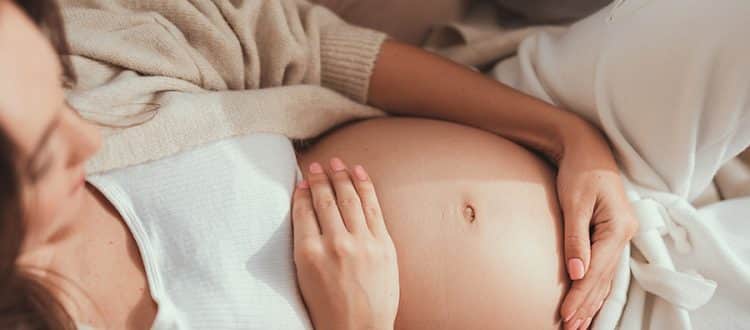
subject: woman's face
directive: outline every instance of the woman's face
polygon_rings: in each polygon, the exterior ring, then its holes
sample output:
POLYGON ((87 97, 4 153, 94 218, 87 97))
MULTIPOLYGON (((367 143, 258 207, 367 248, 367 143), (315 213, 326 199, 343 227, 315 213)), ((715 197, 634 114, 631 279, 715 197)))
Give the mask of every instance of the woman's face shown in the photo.
POLYGON ((96 129, 81 119, 66 103, 62 86, 62 68, 53 47, 32 22, 12 1, 0 0, 0 128, 11 138, 17 149, 16 157, 22 178, 22 189, 27 217, 34 221, 48 221, 78 208, 84 194, 84 164, 100 147, 100 138, 96 129))

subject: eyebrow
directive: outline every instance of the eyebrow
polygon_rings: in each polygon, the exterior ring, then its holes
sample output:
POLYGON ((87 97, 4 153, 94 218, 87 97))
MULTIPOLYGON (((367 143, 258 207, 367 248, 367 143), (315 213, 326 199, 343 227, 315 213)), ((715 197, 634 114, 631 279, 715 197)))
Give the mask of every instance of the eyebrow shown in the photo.
POLYGON ((59 125, 61 116, 58 114, 50 123, 45 129, 40 140, 34 148, 30 154, 29 160, 27 164, 29 168, 33 165, 40 152, 47 143, 55 129, 59 125))

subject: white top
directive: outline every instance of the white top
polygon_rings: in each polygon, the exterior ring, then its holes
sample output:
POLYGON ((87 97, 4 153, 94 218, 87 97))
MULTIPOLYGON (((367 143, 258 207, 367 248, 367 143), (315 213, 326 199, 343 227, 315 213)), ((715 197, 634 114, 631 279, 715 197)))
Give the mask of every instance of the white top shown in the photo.
POLYGON ((306 329, 312 328, 297 286, 293 261, 290 206, 294 186, 300 174, 291 142, 285 136, 272 134, 255 134, 220 141, 164 159, 95 176, 87 179, 102 192, 117 209, 132 233, 142 256, 151 294, 159 309, 153 327, 157 329, 306 329))

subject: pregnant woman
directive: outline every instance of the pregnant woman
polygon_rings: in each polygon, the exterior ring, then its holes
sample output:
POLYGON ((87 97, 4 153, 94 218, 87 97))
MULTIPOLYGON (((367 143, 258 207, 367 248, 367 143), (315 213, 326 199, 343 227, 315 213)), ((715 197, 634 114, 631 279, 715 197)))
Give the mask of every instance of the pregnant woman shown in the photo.
MULTIPOLYGON (((142 167, 91 178, 104 195, 82 181, 82 163, 97 150, 97 134, 68 108, 54 108, 63 95, 54 87, 56 66, 50 55, 49 67, 42 68, 34 81, 58 92, 41 103, 45 111, 5 113, 2 129, 10 132, 3 142, 5 193, 4 210, 18 210, 3 213, 3 242, 24 238, 18 263, 60 270, 61 278, 31 267, 20 268, 53 284, 62 306, 53 305, 32 282, 21 282, 20 272, 3 281, 5 293, 16 295, 26 288, 27 301, 4 307, 3 327, 25 323, 47 326, 38 314, 12 314, 26 304, 44 310, 48 321, 69 312, 76 322, 97 327, 161 328, 210 326, 240 328, 307 328, 307 315, 296 290, 288 242, 288 196, 297 179, 292 144, 284 136, 259 134, 232 141, 224 141, 142 167), (264 230, 279 230, 280 237, 255 253, 253 235, 261 235, 264 230), (192 177, 172 176, 168 186, 154 185, 155 175, 164 174, 167 168, 192 177), (14 166, 31 149, 30 167, 14 173, 14 166), (52 250, 40 247, 54 235, 62 235, 52 250), (25 202, 23 192, 39 184, 36 197, 25 202), (178 191, 199 188, 192 199, 178 191), (258 211, 267 223, 249 222, 258 211), (258 180, 265 171, 278 182, 258 180), (78 263, 58 256, 67 253, 77 256, 78 263), (209 169, 221 166, 226 173, 210 174, 209 169), (256 315, 271 310, 275 317, 256 315), (254 305, 260 298, 267 307, 254 305), (180 315, 185 311, 195 311, 194 315, 180 315), (22 188, 20 197, 12 188, 22 188), (283 204, 274 204, 279 194, 283 204), (20 209, 22 201, 32 206, 20 209)), ((378 119, 348 126, 321 140, 299 156, 303 167, 335 155, 366 166, 378 189, 385 220, 398 252, 401 281, 401 300, 396 328, 405 329, 507 328, 512 327, 553 328, 559 324, 558 307, 568 285, 562 255, 561 222, 551 169, 544 161, 515 144, 484 131, 448 123, 418 119, 378 119)))
MULTIPOLYGON (((341 325, 353 320, 361 327, 392 327, 413 329, 510 327, 515 328, 543 328, 560 326, 560 312, 570 327, 587 326, 607 292, 611 262, 599 250, 613 253, 623 246, 634 229, 631 218, 611 215, 615 206, 626 207, 611 157, 599 134, 584 122, 468 71, 412 49, 388 41, 382 49, 370 88, 371 103, 395 112, 451 119, 498 131, 541 150, 560 167, 556 182, 549 165, 518 145, 480 129, 423 119, 379 119, 356 124, 335 131, 297 156, 289 138, 279 134, 255 133, 214 142, 158 160, 93 176, 85 183, 83 165, 99 149, 99 135, 66 104, 59 77, 72 78, 29 17, 51 34, 58 51, 66 51, 49 2, 25 2, 23 8, 8 0, 0 2, 0 107, 2 186, 2 244, 0 252, 0 328, 69 328, 86 325, 101 328, 310 328, 308 309, 316 326, 341 325), (378 215, 390 234, 374 252, 387 256, 390 237, 398 255, 373 264, 357 257, 353 262, 367 272, 339 272, 337 282, 326 282, 307 266, 297 268, 307 307, 298 291, 291 245, 290 201, 296 185, 309 186, 312 202, 347 165, 340 161, 367 166, 369 175, 353 167, 357 182, 373 182, 381 201, 361 209, 362 216, 378 215), (390 305, 341 305, 334 292, 364 295, 396 286, 380 287, 366 281, 368 271, 395 271, 399 265, 400 300, 397 319, 394 315, 398 294, 385 295, 390 305), (429 70, 399 65, 401 59, 426 64, 474 89, 424 97, 432 86, 429 70), (594 249, 590 264, 587 252, 589 221, 592 221, 594 249), (362 291, 339 291, 346 283, 363 284, 362 291), (576 220, 564 221, 557 201, 576 220), (560 309, 569 284, 568 272, 576 280, 560 309), (332 159, 326 176, 319 161, 332 159), (511 109, 527 109, 528 115, 513 115, 511 109), (309 169, 307 184, 298 168, 309 169), (372 212, 374 205, 382 205, 382 212, 372 212), (309 288, 323 288, 310 296, 309 288), (414 86, 409 93, 402 86, 414 86)), ((328 239, 324 223, 332 218, 321 212, 322 203, 313 203, 322 238, 328 239)), ((375 200, 373 191, 357 193, 362 202, 375 200)), ((342 211, 353 199, 336 201, 342 211)))

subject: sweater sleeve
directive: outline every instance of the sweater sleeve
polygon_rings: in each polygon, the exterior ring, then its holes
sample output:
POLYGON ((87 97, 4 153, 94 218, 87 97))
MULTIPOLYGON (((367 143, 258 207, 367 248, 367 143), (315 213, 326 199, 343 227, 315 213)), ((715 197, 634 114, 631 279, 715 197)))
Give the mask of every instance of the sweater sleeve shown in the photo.
MULTIPOLYGON (((302 0, 225 0, 203 1, 176 0, 171 1, 85 0, 62 0, 63 14, 72 53, 125 71, 132 71, 141 76, 155 76, 175 78, 211 91, 253 89, 302 84, 320 85, 334 90, 360 103, 366 103, 370 77, 385 34, 349 25, 327 9, 302 0)), ((108 80, 117 75, 110 72, 108 80)), ((90 85, 98 82, 82 82, 90 85)))
POLYGON ((327 29, 321 37, 322 85, 337 91, 360 103, 367 103, 370 80, 381 45, 385 38, 385 34, 378 32, 349 25, 337 25, 336 28, 327 29))

